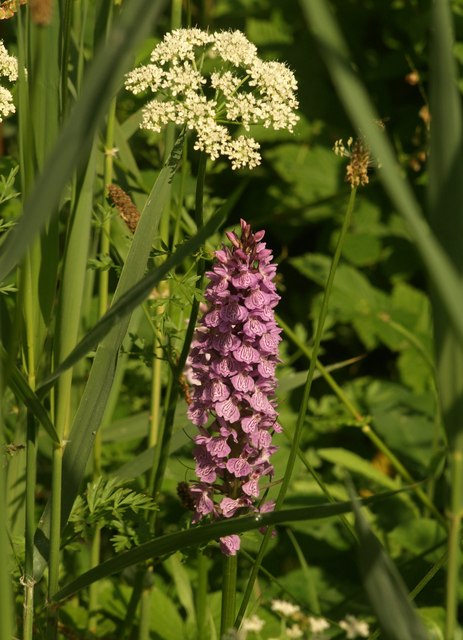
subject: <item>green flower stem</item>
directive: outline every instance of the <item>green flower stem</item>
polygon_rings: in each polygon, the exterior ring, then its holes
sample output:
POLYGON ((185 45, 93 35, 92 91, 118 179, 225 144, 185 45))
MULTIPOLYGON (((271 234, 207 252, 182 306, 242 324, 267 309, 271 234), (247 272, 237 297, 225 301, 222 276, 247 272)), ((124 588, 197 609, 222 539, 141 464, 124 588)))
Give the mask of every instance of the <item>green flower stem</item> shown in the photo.
MULTIPOLYGON (((36 455, 36 429, 32 415, 27 411, 26 477, 25 516, 25 553, 24 586, 23 633, 24 640, 32 640, 33 636, 34 601, 33 560, 34 547, 35 517, 36 455)), ((24 296, 22 301, 27 345, 25 357, 28 381, 31 389, 35 390, 36 381, 35 376, 36 364, 34 320, 35 316, 34 294, 32 282, 32 271, 34 262, 34 247, 27 255, 24 262, 23 275, 24 296)))
POLYGON ((450 501, 450 509, 448 516, 450 523, 448 542, 448 553, 446 595, 446 615, 445 636, 446 640, 454 640, 457 628, 459 595, 459 578, 461 567, 461 523, 463 512, 463 433, 460 431, 450 452, 449 456, 451 496, 450 501))
MULTIPOLYGON (((50 523, 50 536, 49 569, 48 598, 50 602, 54 594, 58 590, 59 582, 60 548, 61 524, 61 503, 62 481, 62 467, 63 447, 54 443, 52 457, 52 485, 50 501, 51 510, 50 523)), ((54 640, 57 636, 57 615, 54 609, 50 606, 47 630, 47 640, 54 640)))
POLYGON ((156 330, 153 338, 154 342, 153 349, 152 372, 151 388, 150 413, 148 440, 148 448, 154 447, 158 443, 161 424, 161 393, 162 371, 162 361, 163 351, 159 341, 160 336, 156 330))
POLYGON ((425 575, 418 583, 410 593, 409 596, 411 600, 414 600, 424 588, 432 579, 445 565, 447 561, 448 557, 448 553, 446 550, 437 561, 428 571, 425 575))
POLYGON ((24 587, 23 640, 32 640, 33 636, 34 600, 33 556, 34 547, 35 519, 35 492, 37 459, 36 442, 36 426, 34 418, 29 410, 27 416, 27 436, 26 459, 26 485, 25 508, 25 550, 24 587))
POLYGON ((142 593, 141 597, 140 616, 139 631, 138 636, 139 640, 149 640, 150 636, 150 627, 151 595, 152 593, 151 588, 145 588, 142 593))
POLYGON ((237 567, 237 555, 232 556, 223 556, 223 563, 222 586, 221 617, 221 626, 220 637, 222 637, 226 632, 234 627, 236 603, 236 589, 237 567))
MULTIPOLYGON (((105 141, 103 180, 105 186, 112 182, 114 156, 113 155, 115 123, 116 119, 116 96, 110 102, 107 119, 105 141)), ((99 293, 99 318, 105 314, 109 306, 109 270, 103 268, 99 273, 98 289, 99 293)), ((105 215, 100 229, 100 255, 104 258, 109 257, 110 249, 111 219, 109 215, 105 215)), ((89 630, 96 630, 96 612, 98 607, 99 593, 99 586, 96 582, 90 586, 88 603, 89 611, 89 630)), ((94 440, 93 457, 93 481, 101 476, 101 460, 102 438, 101 429, 98 429, 94 440)), ((101 540, 101 528, 96 525, 91 543, 90 560, 91 567, 95 566, 100 562, 101 540)))
MULTIPOLYGON (((188 325, 181 353, 175 366, 171 381, 166 394, 166 413, 158 447, 150 478, 150 488, 151 494, 155 499, 161 487, 169 455, 169 449, 179 390, 179 379, 182 374, 190 348, 191 342, 195 328, 199 309, 199 300, 194 296, 192 303, 188 325)), ((198 231, 203 225, 203 199, 207 159, 205 154, 201 153, 199 162, 195 198, 195 218, 198 231)), ((205 269, 204 259, 200 258, 197 263, 196 274, 198 278, 197 286, 201 287, 205 269)))
MULTIPOLYGON (((4 515, 0 524, 0 620, 2 636, 6 638, 13 638, 13 601, 11 585, 11 576, 8 569, 10 565, 9 550, 12 548, 8 539, 7 522, 5 515, 4 515)), ((7 514, 6 483, 6 464, 0 464, 0 514, 7 514)), ((5 444, 4 437, 4 426, 2 404, 0 401, 0 449, 3 457, 5 444)), ((0 398, 3 398, 3 366, 0 362, 0 398)), ((32 627, 32 613, 24 616, 24 622, 32 627)), ((24 638, 31 638, 30 632, 28 636, 24 633, 24 638)), ((27 597, 27 585, 24 593, 27 597)))
POLYGON ((182 161, 180 173, 180 182, 177 194, 177 208, 172 243, 172 247, 174 247, 180 242, 180 226, 183 209, 183 203, 188 172, 187 157, 187 137, 185 136, 183 143, 182 161))
POLYGON ((139 565, 135 576, 131 595, 126 610, 124 621, 119 631, 119 633, 121 640, 132 638, 132 630, 135 620, 136 611, 141 598, 142 597, 143 587, 146 571, 145 565, 139 565))
MULTIPOLYGON (((309 400, 312 383, 317 363, 317 359, 322 337, 324 325, 328 309, 328 305, 336 271, 341 255, 344 242, 350 224, 356 196, 356 188, 351 191, 345 216, 331 265, 324 293, 322 304, 316 329, 308 373, 298 416, 296 426, 283 480, 276 501, 275 510, 280 510, 284 501, 291 479, 298 451, 309 400)), ((248 581, 235 625, 238 629, 245 614, 252 590, 272 532, 272 528, 268 528, 265 534, 248 581)))
POLYGON ((198 639, 205 637, 207 603, 208 581, 208 565, 209 561, 203 549, 199 549, 197 553, 197 572, 198 582, 196 602, 197 634, 198 639))

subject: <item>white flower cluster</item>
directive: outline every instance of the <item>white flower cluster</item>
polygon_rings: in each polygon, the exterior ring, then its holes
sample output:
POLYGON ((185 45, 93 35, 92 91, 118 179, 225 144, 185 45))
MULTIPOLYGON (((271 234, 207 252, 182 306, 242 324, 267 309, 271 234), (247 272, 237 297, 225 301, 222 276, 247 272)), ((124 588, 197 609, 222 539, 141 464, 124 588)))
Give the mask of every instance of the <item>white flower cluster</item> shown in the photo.
MULTIPOLYGON (((5 77, 12 82, 16 81, 18 76, 18 66, 17 59, 9 54, 2 41, 0 39, 0 77, 5 77)), ((0 122, 6 117, 15 112, 15 107, 13 103, 13 97, 11 93, 7 88, 0 86, 0 122)))
POLYGON ((150 91, 156 94, 156 98, 147 103, 142 111, 142 128, 158 132, 169 122, 196 131, 195 149, 206 152, 213 161, 222 155, 230 159, 233 170, 246 166, 251 169, 260 164, 259 142, 246 134, 233 138, 229 129, 229 125, 241 125, 248 133, 251 125, 260 124, 267 128, 292 130, 298 119, 295 111, 299 105, 296 96, 297 84, 294 75, 283 63, 262 61, 257 56, 257 48, 239 31, 226 31, 211 33, 195 28, 179 29, 165 35, 163 41, 154 48, 150 57, 150 63, 135 69, 126 76, 126 88, 135 94, 150 91))

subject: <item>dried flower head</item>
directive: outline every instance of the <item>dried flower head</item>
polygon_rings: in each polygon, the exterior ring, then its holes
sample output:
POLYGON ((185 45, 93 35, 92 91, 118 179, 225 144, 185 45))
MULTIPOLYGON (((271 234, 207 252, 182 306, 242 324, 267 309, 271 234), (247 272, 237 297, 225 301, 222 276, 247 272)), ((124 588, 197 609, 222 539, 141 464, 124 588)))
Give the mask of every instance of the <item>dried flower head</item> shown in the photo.
POLYGON ((165 35, 164 40, 153 49, 149 64, 137 68, 127 75, 125 87, 136 94, 149 90, 157 96, 142 109, 142 128, 158 132, 170 121, 196 132, 195 149, 206 152, 213 160, 222 155, 230 159, 233 170, 246 166, 251 169, 260 164, 259 144, 249 135, 241 135, 233 139, 229 125, 241 125, 248 133, 251 125, 260 124, 268 128, 292 130, 298 119, 295 111, 299 105, 296 96, 297 83, 293 73, 283 63, 262 61, 257 56, 257 48, 239 31, 226 31, 211 33, 196 28, 179 29, 165 35))
MULTIPOLYGON (((276 324, 273 310, 279 300, 274 281, 276 267, 272 262, 272 253, 262 241, 264 231, 253 233, 249 224, 241 220, 241 238, 234 233, 226 233, 233 247, 225 246, 215 253, 216 258, 211 271, 207 273, 210 282, 204 293, 209 305, 199 324, 189 356, 189 365, 194 382, 188 416, 201 432, 195 438, 196 475, 200 479, 189 488, 195 505, 194 523, 205 517, 218 518, 229 518, 238 513, 271 511, 274 507, 273 500, 263 504, 258 503, 262 479, 274 475, 270 458, 277 448, 271 444, 272 432, 282 430, 277 421, 277 414, 273 397, 276 385, 275 370, 278 359, 279 329, 276 324)), ((221 550, 227 555, 235 555, 240 545, 239 535, 221 537, 221 550)))
MULTIPOLYGON (((9 54, 2 41, 0 39, 0 77, 5 77, 11 82, 16 82, 18 75, 18 66, 17 59, 9 54)), ((13 103, 13 97, 10 90, 0 85, 0 122, 6 117, 15 112, 15 107, 13 103)))
POLYGON ((127 225, 130 231, 134 234, 140 218, 140 213, 130 197, 122 188, 114 184, 109 184, 107 188, 108 195, 118 210, 121 217, 127 225))
POLYGON ((343 140, 337 140, 333 148, 336 155, 349 158, 350 161, 346 168, 346 181, 350 183, 353 188, 360 186, 364 186, 369 183, 368 171, 368 167, 373 165, 372 159, 369 151, 364 141, 360 138, 354 140, 350 136, 345 147, 343 140))

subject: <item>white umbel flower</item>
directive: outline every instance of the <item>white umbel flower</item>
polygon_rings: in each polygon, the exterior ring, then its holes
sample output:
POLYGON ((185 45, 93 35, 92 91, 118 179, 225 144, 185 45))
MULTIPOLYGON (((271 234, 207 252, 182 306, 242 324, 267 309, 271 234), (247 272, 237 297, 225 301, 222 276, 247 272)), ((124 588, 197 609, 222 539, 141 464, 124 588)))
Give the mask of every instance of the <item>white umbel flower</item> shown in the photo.
POLYGON ((359 619, 352 615, 346 615, 344 620, 340 621, 339 626, 345 631, 347 639, 352 639, 360 637, 363 638, 367 638, 369 635, 369 625, 364 621, 359 620, 359 619))
POLYGON ((260 618, 256 615, 252 615, 252 616, 243 620, 241 628, 245 632, 249 632, 260 633, 265 625, 265 621, 260 618))
POLYGON ((324 618, 309 617, 307 620, 310 630, 313 634, 317 634, 327 630, 330 626, 329 622, 324 618))
MULTIPOLYGON (((18 66, 17 59, 13 56, 9 55, 7 50, 2 41, 0 41, 0 76, 6 78, 11 82, 15 82, 18 77, 18 66)), ((13 103, 13 97, 10 90, 0 85, 0 122, 6 117, 15 112, 15 107, 13 103)))
POLYGON ((275 612, 280 614, 285 617, 291 617, 300 612, 300 607, 289 602, 282 600, 276 599, 271 601, 271 609, 275 612))
POLYGON ((295 639, 302 638, 304 634, 303 633, 302 629, 296 623, 286 630, 286 637, 289 639, 295 639))
POLYGON ((233 136, 233 125, 241 125, 248 133, 252 125, 292 130, 298 119, 295 112, 298 107, 296 95, 297 83, 291 70, 282 63, 261 61, 257 56, 257 48, 239 31, 226 31, 211 33, 195 28, 176 30, 165 35, 164 39, 152 51, 149 64, 140 67, 127 74, 125 87, 134 94, 150 91, 156 96, 142 108, 141 128, 159 132, 169 121, 196 132, 195 149, 203 151, 214 160, 222 156, 229 159, 234 170, 244 167, 251 169, 260 164, 259 144, 249 135, 233 136), (203 66, 208 69, 208 74, 203 73, 203 66))

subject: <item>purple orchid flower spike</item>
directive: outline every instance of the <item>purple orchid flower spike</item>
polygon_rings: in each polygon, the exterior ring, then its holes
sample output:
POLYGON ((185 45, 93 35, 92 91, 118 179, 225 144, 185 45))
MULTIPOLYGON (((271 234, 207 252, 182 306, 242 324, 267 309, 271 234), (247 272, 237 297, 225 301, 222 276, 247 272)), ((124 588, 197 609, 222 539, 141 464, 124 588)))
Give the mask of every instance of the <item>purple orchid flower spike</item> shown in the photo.
MULTIPOLYGON (((200 432, 195 439, 196 447, 194 452, 198 481, 190 486, 190 495, 194 510, 193 523, 205 517, 221 519, 252 512, 268 512, 274 508, 273 500, 259 506, 260 482, 273 476, 274 471, 270 459, 276 448, 272 443, 272 433, 281 429, 277 421, 276 403, 274 397, 276 385, 275 369, 278 362, 278 349, 281 331, 275 322, 274 309, 280 298, 276 292, 275 281, 276 265, 272 263, 272 253, 262 241, 264 231, 253 233, 249 224, 241 219, 241 238, 232 232, 226 232, 232 247, 224 246, 214 254, 216 258, 211 271, 207 273, 210 282, 205 291, 208 307, 199 323, 192 345, 189 358, 190 375, 193 382, 191 402, 188 411, 189 419, 199 427, 200 432)), ((239 535, 221 537, 220 546, 224 555, 236 555, 240 545, 239 535)))

